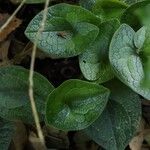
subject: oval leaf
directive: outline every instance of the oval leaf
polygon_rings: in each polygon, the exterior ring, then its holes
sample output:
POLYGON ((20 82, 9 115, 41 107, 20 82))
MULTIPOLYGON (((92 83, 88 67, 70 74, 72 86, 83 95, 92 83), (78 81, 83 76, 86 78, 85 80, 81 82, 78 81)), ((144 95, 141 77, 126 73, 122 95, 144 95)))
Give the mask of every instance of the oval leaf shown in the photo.
MULTIPOLYGON (((145 87, 141 84, 143 81, 144 75, 142 59, 139 57, 138 52, 141 51, 136 49, 139 49, 135 47, 134 42, 135 33, 133 29, 129 26, 125 24, 123 24, 116 32, 113 37, 111 42, 110 47, 109 56, 110 62, 117 77, 123 82, 131 88, 136 92, 141 95, 147 99, 150 99, 150 89, 146 87, 145 87)), ((140 47, 142 46, 139 43, 140 47)), ((141 42, 143 43, 142 39, 141 42)))
MULTIPOLYGON (((58 4, 49 8, 45 27, 38 39, 37 46, 42 50, 51 56, 59 58, 63 58, 75 56, 81 54, 89 45, 89 44, 93 42, 97 36, 99 31, 98 27, 96 25, 100 24, 100 19, 98 18, 93 14, 89 11, 79 6, 77 6, 66 4, 58 4)), ((26 36, 33 42, 35 42, 35 37, 37 36, 37 32, 40 26, 41 21, 43 16, 43 11, 42 11, 34 18, 33 19, 28 26, 25 32, 26 36)))
POLYGON ((46 119, 48 124, 51 124, 56 127, 63 130, 80 130, 87 127, 88 126, 98 118, 98 117, 103 111, 106 105, 108 98, 109 94, 109 90, 103 87, 93 83, 87 82, 80 80, 68 80, 61 85, 57 88, 49 95, 46 107, 46 119))
POLYGON ((99 26, 99 34, 95 41, 91 44, 89 48, 82 54, 81 54, 79 58, 80 68, 85 78, 89 80, 99 80, 96 82, 101 83, 107 81, 113 78, 114 76, 114 75, 111 69, 108 56, 109 46, 110 43, 113 35, 119 26, 119 21, 117 20, 112 20, 104 22, 99 26))
POLYGON ((145 41, 146 35, 146 29, 147 28, 143 27, 142 28, 138 30, 135 34, 134 39, 134 43, 136 47, 140 50, 141 50, 145 41))
POLYGON ((141 117, 141 104, 139 96, 127 87, 120 82, 115 80, 115 81, 108 82, 106 87, 108 87, 111 91, 110 99, 106 108, 102 114, 91 126, 86 129, 85 130, 86 133, 97 143, 102 146, 107 150, 124 150, 134 135, 140 123, 141 117))
MULTIPOLYGON (((0 76, 1 74, 0 83, 0 116, 7 119, 12 120, 22 120, 26 122, 31 122, 33 119, 31 114, 32 114, 29 97, 28 95, 29 83, 28 79, 29 77, 29 71, 21 67, 15 66, 11 66, 9 67, 4 67, 0 68, 0 76)), ((34 94, 37 106, 38 111, 40 115, 44 114, 45 102, 46 99, 49 94, 54 88, 48 81, 48 80, 36 72, 34 75, 34 94)))

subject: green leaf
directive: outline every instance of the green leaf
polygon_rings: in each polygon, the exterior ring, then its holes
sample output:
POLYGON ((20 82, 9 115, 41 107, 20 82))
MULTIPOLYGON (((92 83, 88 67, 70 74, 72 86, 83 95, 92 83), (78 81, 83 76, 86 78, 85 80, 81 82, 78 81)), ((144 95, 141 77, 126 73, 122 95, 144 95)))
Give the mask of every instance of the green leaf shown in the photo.
MULTIPOLYGON (((143 21, 140 19, 143 19, 139 16, 142 11, 144 11, 145 7, 147 7, 150 3, 150 1, 149 0, 145 0, 145 1, 138 2, 132 5, 126 9, 121 18, 121 22, 124 23, 125 23, 136 29, 139 29, 141 27, 141 23, 142 25, 145 21, 144 19, 143 21)), ((147 18, 146 16, 143 17, 147 18)))
MULTIPOLYGON (((150 88, 148 88, 144 86, 141 83, 143 82, 144 74, 143 67, 143 63, 141 57, 138 52, 140 51, 137 46, 136 48, 134 42, 135 32, 131 27, 125 24, 123 24, 116 32, 113 37, 110 46, 109 57, 111 65, 112 65, 114 72, 119 79, 131 88, 136 92, 141 95, 147 99, 150 99, 150 88)), ((141 48, 141 44, 139 44, 140 46, 141 48)))
POLYGON ((6 121, 0 118, 0 149, 3 150, 8 150, 9 146, 11 142, 12 137, 14 133, 14 126, 12 122, 6 121))
POLYGON ((145 6, 141 7, 140 7, 135 10, 135 14, 139 20, 142 25, 149 25, 150 23, 150 16, 149 12, 150 8, 150 3, 145 6))
POLYGON ((80 0, 79 3, 81 6, 89 10, 91 10, 92 6, 94 5, 97 0, 80 0))
POLYGON ((104 87, 93 83, 87 82, 80 80, 68 80, 61 85, 57 88, 49 95, 46 107, 46 117, 47 123, 52 125, 62 130, 80 130, 85 128, 95 121, 103 111, 106 105, 108 98, 109 94, 109 90, 105 88, 104 87))
POLYGON ((127 7, 128 6, 124 3, 117 0, 101 0, 97 1, 94 5, 92 9, 92 12, 97 15, 100 16, 100 17, 103 21, 108 20, 114 18, 120 19, 121 16, 124 11, 127 7))
MULTIPOLYGON (((20 120, 31 123, 33 119, 32 117, 32 113, 28 94, 29 84, 28 77, 29 79, 29 71, 21 67, 15 66, 11 66, 9 67, 4 67, 0 68, 0 77, 1 75, 0 82, 0 116, 5 119, 14 120, 20 120)), ((40 117, 42 117, 44 113, 45 105, 45 101, 50 92, 54 89, 52 85, 48 82, 48 80, 36 72, 34 75, 34 95, 38 111, 40 113, 40 117)))
MULTIPOLYGON (((150 25, 142 28, 145 28, 143 30, 145 30, 145 32, 144 36, 145 35, 144 39, 145 39, 143 43, 143 49, 142 47, 143 55, 146 56, 150 56, 150 25)), ((143 31, 143 32, 144 32, 144 31, 143 31)))
MULTIPOLYGON (((91 43, 94 41, 98 34, 99 30, 97 26, 98 25, 100 24, 101 20, 89 11, 79 6, 69 5, 70 4, 61 3, 63 4, 58 4, 53 6, 48 9, 48 13, 45 28, 42 32, 40 38, 39 36, 37 46, 42 50, 51 56, 61 58, 63 58, 75 56, 81 54, 89 45, 91 43)), ((26 36, 33 42, 35 42, 35 38, 41 22, 43 14, 43 10, 30 22, 25 32, 26 36)))
POLYGON ((113 35, 119 26, 119 21, 115 19, 113 20, 107 21, 102 23, 99 27, 99 34, 96 39, 84 53, 80 55, 79 60, 80 64, 80 68, 85 78, 89 80, 99 80, 96 82, 101 83, 107 81, 113 78, 114 76, 114 75, 111 69, 108 57, 109 45, 111 41, 113 35))
POLYGON ((85 130, 86 133, 97 143, 102 146, 107 150, 124 150, 134 135, 139 125, 141 118, 141 104, 139 96, 127 87, 120 82, 116 80, 107 83, 107 86, 111 91, 110 99, 106 108, 102 114, 91 126, 86 129, 85 130))

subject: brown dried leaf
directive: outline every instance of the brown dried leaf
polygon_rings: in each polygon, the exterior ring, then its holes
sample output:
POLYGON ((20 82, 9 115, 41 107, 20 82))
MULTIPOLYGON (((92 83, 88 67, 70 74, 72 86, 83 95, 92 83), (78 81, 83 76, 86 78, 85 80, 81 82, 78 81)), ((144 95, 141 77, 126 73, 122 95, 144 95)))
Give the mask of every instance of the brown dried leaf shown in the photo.
MULTIPOLYGON (((1 33, 0 31, 0 42, 4 41, 10 33, 16 29, 18 27, 19 27, 22 22, 23 21, 17 18, 15 16, 11 21, 6 27, 6 29, 5 27, 1 33)), ((9 15, 7 14, 1 14, 0 12, 0 27, 6 22, 9 17, 9 15)))
POLYGON ((43 128, 43 132, 47 140, 48 144, 52 147, 54 147, 58 149, 68 149, 69 147, 69 141, 67 133, 68 135, 68 133, 64 131, 59 130, 51 126, 44 126, 43 128))
POLYGON ((0 12, 0 27, 5 23, 10 16, 11 15, 6 14, 8 13, 2 14, 0 12))
POLYGON ((0 60, 3 61, 3 62, 8 60, 7 55, 8 57, 8 51, 10 44, 10 40, 6 40, 6 41, 0 43, 0 60))
POLYGON ((27 132, 25 126, 21 121, 17 121, 16 124, 16 132, 13 138, 14 146, 15 146, 15 150, 23 150, 24 149, 24 145, 25 145, 28 139, 27 132))
POLYGON ((144 134, 145 122, 146 121, 142 120, 138 131, 137 130, 137 135, 133 138, 129 144, 131 150, 141 150, 142 149, 142 145, 144 140, 144 134))
POLYGON ((34 132, 30 132, 29 139, 30 142, 35 150, 43 150, 43 146, 41 144, 40 140, 34 132))

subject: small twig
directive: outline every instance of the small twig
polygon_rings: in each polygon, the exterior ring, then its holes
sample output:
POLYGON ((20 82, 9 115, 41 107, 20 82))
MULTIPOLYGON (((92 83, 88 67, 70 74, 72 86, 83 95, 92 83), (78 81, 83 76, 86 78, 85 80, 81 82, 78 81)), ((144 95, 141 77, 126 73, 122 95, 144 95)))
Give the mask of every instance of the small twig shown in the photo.
POLYGON ((23 0, 14 12, 4 24, 4 26, 3 24, 1 28, 0 29, 0 33, 5 29, 12 20, 16 15, 20 9, 21 9, 24 4, 26 0, 23 0))
POLYGON ((37 45, 38 40, 41 35, 41 34, 44 29, 47 16, 48 8, 48 7, 50 0, 46 0, 45 5, 45 7, 43 13, 43 18, 41 22, 40 27, 37 33, 36 40, 35 40, 32 52, 31 59, 30 69, 29 78, 29 94, 32 110, 36 126, 38 134, 38 136, 42 145, 43 145, 44 149, 46 149, 45 142, 43 134, 41 127, 39 118, 38 113, 36 107, 35 101, 34 98, 34 94, 33 89, 34 83, 33 79, 34 73, 34 68, 35 60, 37 45))

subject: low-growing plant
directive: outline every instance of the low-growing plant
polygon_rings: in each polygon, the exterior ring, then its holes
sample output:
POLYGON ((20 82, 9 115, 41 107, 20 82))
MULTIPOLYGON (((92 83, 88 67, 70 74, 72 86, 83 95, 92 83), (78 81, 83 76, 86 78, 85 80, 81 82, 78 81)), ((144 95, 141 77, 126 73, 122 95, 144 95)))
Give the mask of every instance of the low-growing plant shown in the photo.
MULTIPOLYGON (((54 88, 52 84, 44 77, 36 72, 34 75, 34 93, 37 106, 41 121, 45 121, 46 125, 52 125, 59 129, 67 131, 82 130, 97 143, 107 150, 124 150, 138 129, 141 119, 141 97, 150 100, 150 18, 148 11, 150 7, 150 0, 80 0, 80 6, 63 3, 54 5, 48 8, 48 12, 44 30, 39 37, 37 35, 43 15, 43 11, 36 15, 31 21, 26 29, 25 34, 33 43, 36 42, 35 37, 38 37, 37 46, 50 57, 57 59, 62 58, 68 58, 78 56, 80 69, 83 75, 83 79, 71 79, 66 81, 59 86, 54 88)), ((6 126, 5 130, 13 132, 12 120, 21 120, 27 123, 33 123, 28 95, 28 75, 29 71, 21 67, 14 66, 0 68, 0 117, 2 118, 0 122, 0 130, 6 126)), ((8 142, 4 142, 0 132, 0 144, 6 148, 9 146, 11 133, 3 139, 8 142)), ((29 0, 28 3, 32 3, 43 2, 38 0, 32 1, 29 0)))

